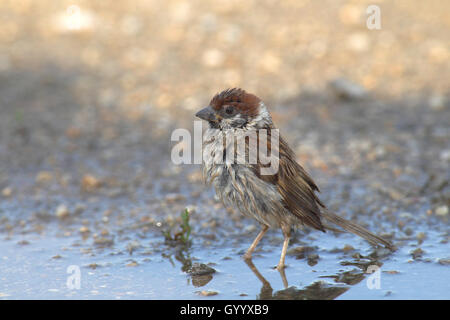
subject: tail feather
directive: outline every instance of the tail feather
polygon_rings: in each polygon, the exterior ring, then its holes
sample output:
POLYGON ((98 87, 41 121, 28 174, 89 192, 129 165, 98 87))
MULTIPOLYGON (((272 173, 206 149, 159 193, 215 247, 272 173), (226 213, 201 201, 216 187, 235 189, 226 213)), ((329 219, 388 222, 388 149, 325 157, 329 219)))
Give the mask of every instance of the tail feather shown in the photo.
MULTIPOLYGON (((396 248, 388 241, 370 232, 361 226, 353 222, 347 220, 327 210, 323 210, 322 215, 327 221, 337 225, 347 231, 355 234, 363 238, 373 245, 381 244, 392 251, 396 248)), ((333 229, 334 228, 328 228, 333 229)))

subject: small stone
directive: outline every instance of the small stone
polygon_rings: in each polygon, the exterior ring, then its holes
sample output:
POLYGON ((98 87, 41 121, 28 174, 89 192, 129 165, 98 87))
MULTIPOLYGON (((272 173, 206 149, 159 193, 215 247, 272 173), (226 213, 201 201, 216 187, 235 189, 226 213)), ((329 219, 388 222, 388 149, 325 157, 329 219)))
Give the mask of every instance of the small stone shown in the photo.
POLYGON ((353 246, 346 244, 342 250, 344 252, 348 252, 353 251, 355 250, 353 246))
POLYGON ((411 250, 411 254, 413 258, 413 259, 417 259, 422 257, 425 252, 425 251, 420 248, 418 248, 416 249, 412 251, 411 250))
POLYGON ((247 233, 249 233, 253 232, 257 229, 255 225, 247 225, 249 226, 245 227, 244 231, 247 233))
POLYGON ((79 128, 71 127, 66 129, 65 133, 68 138, 73 139, 79 138, 81 135, 81 130, 79 128))
POLYGON ((419 232, 416 237, 417 237, 417 238, 420 243, 423 242, 423 241, 426 237, 426 233, 422 232, 419 232))
POLYGON ((319 255, 317 254, 310 254, 307 259, 307 262, 309 266, 313 266, 317 264, 319 259, 319 255))
POLYGON ((435 94, 430 97, 428 101, 428 104, 430 108, 437 111, 442 110, 445 108, 446 104, 446 100, 445 96, 439 94, 435 94))
POLYGON ((101 181, 94 176, 88 174, 83 176, 81 184, 83 190, 89 192, 91 192, 97 189, 101 186, 101 181))
POLYGON ((70 213, 67 207, 63 204, 62 204, 58 206, 55 212, 56 217, 60 219, 63 219, 69 216, 70 213))
POLYGON ((95 239, 94 242, 95 245, 101 247, 107 247, 113 245, 114 241, 112 239, 104 237, 100 237, 95 239))
POLYGON ((133 261, 129 262, 127 265, 126 263, 126 267, 134 267, 138 266, 138 263, 136 261, 133 261))
POLYGON ((204 290, 196 292, 200 295, 205 296, 213 296, 218 294, 218 292, 217 291, 204 290))
POLYGON ((84 226, 82 226, 79 230, 80 233, 89 233, 90 231, 90 229, 88 227, 84 226))
POLYGON ((216 272, 216 270, 212 268, 205 264, 195 263, 188 269, 187 273, 191 275, 192 276, 199 276, 204 275, 211 274, 216 272))
POLYGON ((184 195, 177 193, 173 193, 175 194, 168 194, 165 199, 167 203, 172 203, 185 200, 186 199, 184 195))
POLYGON ((403 212, 399 214, 399 217, 405 219, 412 219, 413 217, 413 215, 411 213, 407 212, 403 212))
POLYGON ((401 272, 394 270, 386 270, 388 271, 383 271, 384 273, 391 274, 398 274, 401 272))
POLYGON ((45 183, 50 182, 53 178, 53 177, 52 173, 45 171, 40 171, 36 176, 35 181, 38 183, 45 183))
POLYGON ((442 265, 450 265, 450 258, 442 258, 438 260, 438 263, 442 265))
POLYGON ((330 82, 330 87, 339 98, 346 100, 356 100, 363 99, 367 94, 366 90, 361 86, 346 79, 342 78, 338 78, 330 82))
POLYGON ((7 187, 3 189, 1 193, 3 197, 5 197, 6 198, 11 196, 12 194, 12 189, 9 187, 7 187))
POLYGON ((450 149, 446 149, 448 150, 442 150, 440 153, 440 159, 443 161, 450 161, 450 149))
POLYGON ((440 207, 436 208, 435 213, 437 216, 441 216, 443 217, 448 215, 449 211, 449 209, 447 205, 442 205, 444 206, 438 206, 440 207))
POLYGON ((297 259, 303 259, 307 256, 312 254, 311 253, 317 250, 317 247, 309 246, 297 246, 299 247, 295 247, 288 250, 287 254, 290 255, 295 255, 297 259))

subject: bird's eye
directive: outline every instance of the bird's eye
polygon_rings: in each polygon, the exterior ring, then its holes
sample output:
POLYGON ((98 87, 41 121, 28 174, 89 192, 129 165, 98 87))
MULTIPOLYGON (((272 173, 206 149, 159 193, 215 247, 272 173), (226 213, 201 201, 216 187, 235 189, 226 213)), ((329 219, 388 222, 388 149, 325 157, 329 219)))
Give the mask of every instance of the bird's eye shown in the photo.
POLYGON ((233 114, 234 110, 235 109, 231 106, 229 106, 225 109, 225 113, 229 115, 233 114))

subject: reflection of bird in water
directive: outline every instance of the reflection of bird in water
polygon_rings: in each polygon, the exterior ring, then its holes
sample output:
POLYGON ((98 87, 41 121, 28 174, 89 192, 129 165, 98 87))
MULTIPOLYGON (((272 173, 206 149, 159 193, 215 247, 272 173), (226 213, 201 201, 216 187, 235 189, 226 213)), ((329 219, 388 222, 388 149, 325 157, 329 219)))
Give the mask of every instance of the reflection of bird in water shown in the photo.
POLYGON ((302 289, 298 289, 294 286, 288 287, 288 282, 284 270, 279 271, 285 288, 274 293, 271 285, 264 277, 255 266, 251 260, 246 260, 245 262, 260 281, 263 284, 258 298, 264 300, 274 299, 283 300, 331 300, 336 298, 346 292, 351 287, 339 285, 331 285, 321 281, 317 281, 302 289))

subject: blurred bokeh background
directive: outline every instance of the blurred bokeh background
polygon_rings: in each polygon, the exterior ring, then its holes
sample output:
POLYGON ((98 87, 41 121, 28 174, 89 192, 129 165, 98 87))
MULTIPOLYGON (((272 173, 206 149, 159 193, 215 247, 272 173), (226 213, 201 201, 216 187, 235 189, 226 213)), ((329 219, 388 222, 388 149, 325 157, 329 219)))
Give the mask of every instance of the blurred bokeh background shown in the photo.
POLYGON ((149 0, 111 1, 14 1, 4 0, 0 6, 1 20, 0 36, 1 46, 0 67, 4 76, 21 72, 24 78, 29 73, 43 73, 42 78, 56 78, 62 86, 66 77, 73 77, 72 93, 77 100, 91 99, 88 103, 121 108, 131 117, 136 117, 147 109, 160 109, 175 108, 194 110, 223 88, 240 86, 274 101, 295 96, 307 88, 319 89, 336 77, 346 77, 368 89, 394 95, 415 95, 425 91, 441 93, 449 88, 449 12, 447 3, 440 1, 379 1, 382 22, 380 30, 368 30, 366 9, 372 1, 216 1, 163 1, 149 0))
MULTIPOLYGON (((0 10, 0 229, 7 239, 23 244, 34 243, 25 235, 38 233, 49 239, 56 235, 87 247, 106 246, 127 252, 130 242, 158 253, 162 246, 158 227, 180 223, 179 212, 188 206, 192 212, 193 235, 210 245, 230 245, 231 234, 239 252, 258 229, 228 208, 228 215, 209 189, 202 186, 199 168, 195 166, 176 167, 170 161, 170 133, 175 127, 191 128, 195 111, 206 104, 215 93, 229 87, 241 87, 261 97, 271 109, 274 119, 298 154, 298 158, 319 182, 325 202, 395 241, 413 242, 414 251, 427 237, 433 243, 448 243, 448 233, 439 229, 448 226, 449 199, 450 123, 449 103, 450 83, 450 1, 428 1, 260 0, 256 1, 106 0, 1 0, 0 10), (377 4, 381 10, 381 30, 369 30, 366 25, 368 5, 377 4), (156 245, 144 241, 145 237, 156 237, 156 245), (135 229, 122 229, 134 222, 135 229), (240 238, 243 229, 249 238, 240 238)), ((434 259, 446 259, 440 250, 427 249, 434 259)), ((10 279, 7 295, 18 290, 10 279)), ((134 265, 145 264, 145 258, 135 258, 134 265)), ((182 259, 183 269, 190 263, 182 259)), ((1 271, 8 277, 9 268, 1 271)))

